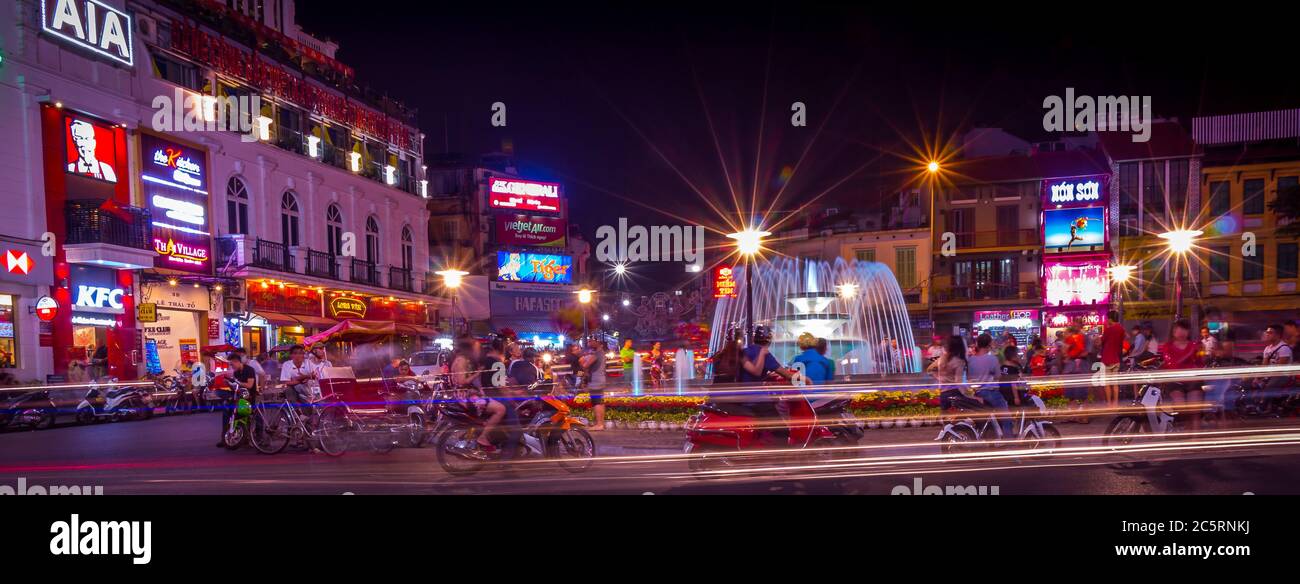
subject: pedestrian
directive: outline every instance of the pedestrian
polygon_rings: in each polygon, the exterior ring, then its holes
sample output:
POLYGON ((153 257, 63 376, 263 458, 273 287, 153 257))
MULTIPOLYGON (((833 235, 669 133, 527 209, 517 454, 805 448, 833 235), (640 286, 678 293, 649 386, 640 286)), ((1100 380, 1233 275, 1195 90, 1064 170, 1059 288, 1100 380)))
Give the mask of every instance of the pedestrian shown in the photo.
MULTIPOLYGON (((1125 340, 1125 333, 1124 328, 1120 321, 1120 314, 1112 309, 1108 314, 1108 320, 1103 330, 1101 341, 1100 360, 1104 368, 1104 375, 1112 378, 1118 374, 1123 353, 1123 347, 1125 340)), ((1119 405, 1119 386, 1112 379, 1104 386, 1106 407, 1116 409, 1119 405)))
POLYGON ((1030 347, 1027 351, 1029 358, 1029 373, 1033 376, 1040 377, 1048 375, 1047 350, 1040 338, 1035 337, 1031 343, 1030 347))
POLYGON ((620 362, 622 366, 623 380, 628 383, 631 383, 633 374, 634 361, 637 357, 637 353, 633 348, 633 343, 632 339, 626 339, 619 353, 620 362))
MULTIPOLYGON (((1161 347, 1162 362, 1161 369, 1166 370, 1198 369, 1203 365, 1199 353, 1199 344, 1190 339, 1190 324, 1186 319, 1173 322, 1170 340, 1161 347)), ((1191 403, 1197 403, 1203 400, 1203 392, 1200 388, 1200 381, 1193 382, 1175 382, 1167 384, 1165 393, 1176 406, 1191 403)), ((1192 432, 1200 430, 1200 412, 1188 412, 1191 423, 1192 432)))
POLYGON ((1004 400, 1014 407, 1019 407, 1025 404, 1026 399, 1023 393, 1023 386, 1019 383, 1023 375, 1024 371, 1019 355, 1013 345, 1003 348, 1003 360, 999 372, 999 379, 1003 382, 1000 387, 1004 400))
POLYGON ((267 377, 268 383, 267 387, 272 383, 276 382, 279 378, 280 362, 271 354, 264 353, 259 357, 263 370, 267 377))
MULTIPOLYGON (((1064 340, 1065 346, 1065 358, 1066 364, 1063 372, 1068 375, 1084 373, 1083 362, 1086 355, 1086 342, 1079 326, 1071 325, 1064 340)), ((1090 423, 1090 419, 1083 414, 1088 400, 1089 388, 1086 381, 1072 380, 1065 389, 1066 398, 1076 404, 1078 410, 1081 414, 1075 421, 1082 424, 1090 423)))
POLYGON ((601 340, 593 338, 589 340, 590 351, 579 360, 582 368, 586 373, 586 388, 589 393, 594 415, 594 425, 587 430, 604 431, 605 417, 605 405, 603 401, 603 392, 606 386, 606 361, 605 348, 601 340))
POLYGON ((1058 330, 1055 334, 1055 338, 1049 353, 1052 361, 1051 370, 1051 375, 1060 375, 1066 373, 1066 360, 1065 339, 1066 331, 1062 330, 1058 330))
POLYGON ((724 341, 721 347, 709 358, 713 368, 713 384, 735 383, 739 372, 742 349, 738 331, 732 331, 724 341))
MULTIPOLYGON (((967 361, 967 381, 972 384, 979 384, 975 390, 974 395, 984 404, 1001 411, 1008 411, 1009 407, 998 385, 994 383, 998 378, 1000 369, 999 359, 992 353, 993 338, 987 332, 976 337, 975 352, 967 361)), ((1001 425, 1004 437, 1010 436, 1012 430, 1010 416, 1002 416, 1001 425)))
POLYGON ((1200 332, 1201 335, 1200 340, 1201 347, 1200 351, 1202 359, 1208 359, 1215 355, 1218 344, 1218 340, 1211 332, 1208 326, 1202 326, 1200 332))
POLYGON ((961 391, 957 384, 963 383, 967 365, 967 359, 964 339, 957 335, 952 335, 947 341, 944 354, 935 364, 933 368, 936 380, 940 385, 940 404, 941 410, 946 412, 951 408, 951 398, 961 391))

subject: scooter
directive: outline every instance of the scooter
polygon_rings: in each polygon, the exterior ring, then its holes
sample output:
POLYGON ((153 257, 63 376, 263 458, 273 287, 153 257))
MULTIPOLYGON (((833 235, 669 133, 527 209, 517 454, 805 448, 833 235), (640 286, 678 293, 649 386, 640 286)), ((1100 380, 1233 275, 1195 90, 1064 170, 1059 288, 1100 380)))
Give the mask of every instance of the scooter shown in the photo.
POLYGON ((1038 413, 1038 417, 1030 419, 1027 407, 1007 414, 1012 419, 1012 436, 1004 434, 998 411, 977 400, 959 395, 951 398, 952 405, 962 412, 978 412, 986 416, 977 422, 970 416, 948 421, 934 440, 942 442, 942 451, 946 454, 968 450, 976 446, 993 447, 1001 440, 1016 439, 1028 449, 1055 449, 1061 446, 1061 434, 1047 418, 1048 409, 1040 397, 1031 394, 1026 396, 1038 413))
POLYGON ((109 389, 101 389, 97 382, 91 382, 83 400, 77 405, 75 418, 78 423, 85 424, 96 421, 107 420, 118 420, 130 418, 147 419, 152 417, 152 396, 138 387, 116 387, 114 379, 109 382, 109 389))
POLYGON ((49 390, 36 390, 24 394, 10 400, 0 406, 0 428, 9 427, 25 427, 33 429, 47 429, 54 426, 59 407, 53 402, 49 390))
POLYGON ((507 407, 516 407, 523 429, 522 438, 518 444, 506 444, 506 434, 498 427, 489 438, 498 450, 486 460, 474 455, 475 443, 482 430, 486 417, 485 402, 471 395, 465 399, 443 404, 442 413, 447 420, 446 427, 436 439, 435 445, 436 457, 441 467, 450 474, 458 476, 470 475, 478 472, 492 460, 498 459, 502 448, 517 448, 516 460, 535 458, 556 460, 561 468, 571 473, 586 472, 594 462, 595 446, 591 436, 586 429, 587 419, 570 415, 569 405, 553 395, 543 395, 526 401, 518 406, 507 403, 507 407))
MULTIPOLYGON (((1137 434, 1163 434, 1173 432, 1178 419, 1178 413, 1165 411, 1161 406, 1163 391, 1159 386, 1153 383, 1145 383, 1140 386, 1136 393, 1133 405, 1141 413, 1119 415, 1109 423, 1104 433, 1103 446, 1121 446, 1133 443, 1137 434)), ((1145 360, 1134 368, 1138 370, 1150 370, 1158 368, 1161 361, 1159 357, 1145 360)))
POLYGON ((744 463, 745 453, 777 449, 811 452, 814 459, 850 458, 853 454, 852 448, 865 434, 863 424, 847 410, 852 397, 830 395, 811 401, 801 394, 779 398, 788 401, 790 424, 781 419, 776 407, 776 398, 765 398, 758 401, 712 400, 702 405, 699 413, 689 417, 686 428, 687 438, 682 451, 689 455, 688 466, 693 472, 704 472, 720 468, 734 467, 744 463))

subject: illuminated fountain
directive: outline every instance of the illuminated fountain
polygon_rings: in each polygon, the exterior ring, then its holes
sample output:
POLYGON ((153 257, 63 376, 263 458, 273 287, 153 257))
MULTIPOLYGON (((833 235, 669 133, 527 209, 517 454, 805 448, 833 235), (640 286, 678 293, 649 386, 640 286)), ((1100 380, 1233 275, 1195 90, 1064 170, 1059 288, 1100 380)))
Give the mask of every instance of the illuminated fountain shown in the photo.
MULTIPOLYGON (((829 342, 827 356, 835 360, 837 377, 859 374, 920 372, 920 361, 902 292, 889 268, 883 264, 838 258, 833 262, 792 258, 779 258, 756 262, 753 282, 755 323, 769 326, 774 334, 770 352, 783 364, 789 364, 798 353, 797 338, 806 331, 829 342)), ((720 347, 728 331, 744 325, 746 291, 744 274, 745 266, 736 266, 737 298, 720 298, 714 316, 710 346, 713 352, 720 347)))

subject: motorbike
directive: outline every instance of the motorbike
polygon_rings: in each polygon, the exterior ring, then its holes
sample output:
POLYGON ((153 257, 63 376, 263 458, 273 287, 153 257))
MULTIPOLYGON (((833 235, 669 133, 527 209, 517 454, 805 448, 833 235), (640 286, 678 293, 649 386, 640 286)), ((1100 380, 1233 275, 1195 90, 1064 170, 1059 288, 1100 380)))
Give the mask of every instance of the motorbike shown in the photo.
POLYGON ((789 398, 791 423, 787 425, 777 412, 775 400, 771 398, 758 401, 739 401, 734 398, 714 399, 703 404, 699 412, 689 418, 686 426, 687 439, 682 451, 689 455, 688 466, 692 471, 699 472, 739 465, 746 452, 774 449, 808 450, 817 458, 850 458, 854 454, 852 449, 865 434, 864 424, 849 412, 850 396, 828 395, 810 401, 800 396, 789 398))
POLYGON ((975 412, 984 417, 978 422, 970 415, 947 421, 935 440, 942 442, 942 451, 946 454, 967 450, 980 445, 992 448, 999 441, 1010 439, 1017 440, 1029 449, 1055 449, 1061 446, 1061 434, 1047 418, 1048 408, 1040 397, 1032 394, 1026 396, 1039 416, 1030 419, 1028 408, 1006 413, 1012 419, 1012 436, 1005 435, 999 417, 1000 412, 977 400, 960 395, 951 398, 951 404, 963 413, 975 412))
MULTIPOLYGON (((1103 446, 1129 445, 1140 434, 1165 434, 1173 431, 1178 418, 1178 413, 1164 410, 1161 406, 1163 391, 1156 383, 1145 383, 1139 385, 1135 392, 1133 405, 1140 413, 1119 415, 1110 422, 1104 432, 1103 446)), ((1158 356, 1134 364, 1131 370, 1136 371, 1154 370, 1159 368, 1162 361, 1158 356)))
POLYGON ((505 448, 517 448, 515 460, 538 459, 555 460, 565 471, 576 474, 587 471, 594 462, 595 447, 593 439, 585 428, 588 424, 586 419, 570 415, 570 407, 556 396, 547 394, 529 399, 516 407, 523 429, 522 438, 518 444, 506 444, 506 433, 498 428, 489 438, 498 449, 485 460, 472 455, 486 419, 486 402, 473 392, 461 392, 468 394, 442 404, 442 414, 446 419, 446 425, 436 439, 435 446, 436 456, 441 467, 450 474, 460 476, 471 475, 478 472, 492 460, 499 458, 499 452, 505 448))
POLYGON ((191 414, 199 408, 199 399, 191 384, 189 376, 184 375, 178 370, 173 370, 172 374, 164 374, 155 379, 156 392, 170 395, 165 405, 167 413, 172 414, 178 413, 191 414))
MULTIPOLYGON (((1257 379, 1235 379, 1230 382, 1225 392, 1224 400, 1233 404, 1233 413, 1240 418, 1280 418, 1295 414, 1300 408, 1300 397, 1292 389, 1284 387, 1268 387, 1273 378, 1266 377, 1257 379)), ((1235 359, 1229 362, 1211 364, 1211 367, 1251 365, 1252 362, 1241 359, 1235 359)), ((1253 365, 1261 365, 1261 358, 1253 360, 1253 365)))
POLYGON ((223 441, 227 449, 235 450, 248 441, 250 436, 250 426, 252 419, 252 406, 249 391, 241 388, 238 393, 238 397, 234 406, 234 413, 231 417, 223 436, 223 441))
POLYGON ((47 429, 54 425, 58 409, 52 399, 48 390, 38 390, 25 393, 9 400, 0 407, 0 428, 9 427, 26 427, 34 430, 47 429))
POLYGON ((152 417, 152 395, 138 387, 119 387, 112 384, 117 380, 111 380, 107 389, 102 389, 97 382, 91 382, 85 396, 76 408, 75 420, 82 424, 104 420, 118 420, 131 418, 146 419, 152 417))
POLYGON ((397 384, 396 391, 383 394, 386 412, 386 423, 391 426, 397 426, 397 442, 402 445, 415 448, 421 447, 429 440, 428 424, 431 418, 436 418, 437 414, 434 409, 433 397, 438 392, 432 380, 417 379, 403 381, 397 384))

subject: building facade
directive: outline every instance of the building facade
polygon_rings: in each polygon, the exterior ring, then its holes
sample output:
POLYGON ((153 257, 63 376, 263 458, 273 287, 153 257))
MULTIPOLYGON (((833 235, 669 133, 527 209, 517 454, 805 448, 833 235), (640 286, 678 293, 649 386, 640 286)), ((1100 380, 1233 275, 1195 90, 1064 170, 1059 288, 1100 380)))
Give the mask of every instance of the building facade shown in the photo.
POLYGON ((0 201, 19 212, 2 224, 5 243, 32 260, 30 273, 4 281, 12 323, 16 365, 19 378, 56 379, 68 376, 106 351, 107 365, 94 373, 129 379, 195 360, 206 346, 232 344, 260 352, 355 317, 387 321, 413 345, 432 332, 426 315, 436 300, 425 288, 428 219, 423 196, 422 137, 401 105, 372 100, 353 88, 351 69, 333 59, 334 45, 310 37, 293 22, 293 0, 259 3, 170 0, 146 1, 22 0, 0 16, 5 62, 0 80, 0 123, 13 138, 0 144, 0 159, 12 166, 0 183, 0 201), (47 322, 30 310, 44 296, 56 306, 47 322))

